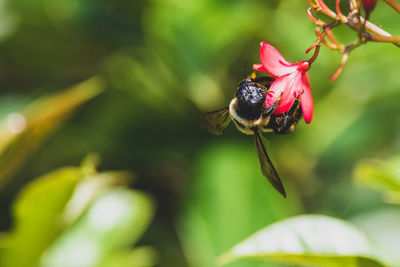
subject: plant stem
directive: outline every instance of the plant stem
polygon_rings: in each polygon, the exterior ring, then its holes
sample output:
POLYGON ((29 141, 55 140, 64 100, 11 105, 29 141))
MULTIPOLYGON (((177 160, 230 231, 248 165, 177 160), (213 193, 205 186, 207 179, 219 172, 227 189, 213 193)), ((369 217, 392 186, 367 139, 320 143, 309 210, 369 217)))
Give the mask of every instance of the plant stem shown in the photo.
POLYGON ((395 0, 383 0, 395 10, 399 13, 400 13, 400 4, 395 0))
POLYGON ((337 69, 334 74, 331 75, 329 79, 329 80, 333 81, 337 79, 339 77, 343 70, 343 68, 348 59, 349 53, 350 52, 347 52, 343 54, 342 57, 341 61, 337 69))
POLYGON ((310 65, 315 61, 318 56, 321 44, 317 44, 319 45, 316 45, 313 56, 308 60, 308 61, 310 65))
MULTIPOLYGON (((360 19, 361 23, 365 23, 365 25, 366 29, 377 35, 381 36, 382 37, 391 37, 393 36, 389 33, 380 28, 374 24, 368 21, 367 21, 362 17, 360 17, 360 19)), ((398 41, 394 41, 393 44, 399 47, 400 47, 400 42, 398 41)), ((389 42, 391 42, 390 40, 389 42)))
POLYGON ((333 11, 327 6, 326 5, 323 0, 316 0, 316 1, 321 9, 322 12, 331 17, 336 19, 337 16, 335 12, 333 11))
POLYGON ((345 17, 341 11, 340 6, 340 1, 342 0, 336 0, 336 12, 338 16, 340 19, 340 20, 344 19, 342 18, 345 17))
POLYGON ((369 37, 371 41, 380 42, 385 42, 400 43, 400 36, 383 36, 375 34, 370 34, 369 37))

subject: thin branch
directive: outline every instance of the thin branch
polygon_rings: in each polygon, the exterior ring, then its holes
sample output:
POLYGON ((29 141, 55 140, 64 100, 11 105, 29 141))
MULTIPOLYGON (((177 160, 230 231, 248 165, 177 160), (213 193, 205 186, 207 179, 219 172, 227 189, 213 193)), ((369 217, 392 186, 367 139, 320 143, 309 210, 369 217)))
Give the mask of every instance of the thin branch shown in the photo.
POLYGON ((319 19, 316 19, 312 13, 311 10, 313 8, 308 8, 307 11, 307 13, 312 22, 314 22, 317 26, 322 27, 324 24, 324 22, 319 19))
MULTIPOLYGON (((354 29, 349 23, 349 19, 345 16, 341 17, 340 15, 338 19, 338 17, 335 12, 334 12, 327 7, 326 4, 324 4, 323 0, 318 0, 318 4, 321 6, 320 2, 322 2, 322 6, 326 7, 327 9, 331 11, 332 12, 322 12, 325 14, 336 20, 339 19, 343 24, 347 24, 348 25, 354 29)), ((365 24, 366 29, 371 32, 385 36, 390 36, 392 35, 381 28, 372 23, 367 20, 365 24)), ((361 23, 364 23, 365 19, 364 18, 360 16, 359 18, 361 23)), ((353 5, 350 1, 350 5, 351 9, 354 9, 353 5)), ((395 1, 393 0, 383 0, 386 1, 395 1)))
MULTIPOLYGON (((365 26, 366 24, 366 29, 374 33, 384 36, 390 36, 392 35, 381 28, 377 26, 369 21, 366 21, 365 26)), ((360 22, 363 23, 364 23, 365 19, 362 17, 360 17, 360 22)))
POLYGON ((387 42, 396 43, 400 43, 400 36, 383 36, 375 34, 369 34, 369 40, 377 42, 387 42))
POLYGON ((333 11, 327 6, 326 5, 323 0, 316 0, 316 1, 321 9, 322 12, 327 15, 331 17, 336 19, 337 16, 335 12, 333 11))
POLYGON ((395 0, 383 0, 395 10, 399 13, 400 13, 400 4, 395 0))
POLYGON ((318 7, 317 6, 313 0, 307 0, 308 4, 309 2, 310 7, 314 8, 318 7))
POLYGON ((341 49, 345 46, 341 46, 343 45, 333 43, 325 39, 325 32, 320 32, 322 31, 318 28, 316 28, 315 32, 321 42, 328 47, 333 50, 343 50, 341 49))
POLYGON ((321 44, 321 40, 318 38, 315 43, 308 48, 305 52, 307 55, 309 52, 310 51, 315 47, 318 45, 319 47, 321 44))
POLYGON ((325 30, 324 31, 326 35, 331 41, 333 43, 337 45, 339 45, 339 43, 331 31, 331 28, 327 27, 323 29, 325 30))
POLYGON ((348 59, 350 52, 354 49, 362 44, 363 44, 362 40, 358 40, 346 46, 342 47, 342 58, 340 63, 336 71, 335 72, 329 79, 332 81, 338 78, 340 75, 344 67, 344 66, 348 59))
POLYGON ((350 5, 350 9, 353 10, 358 9, 358 5, 356 0, 350 0, 349 5, 350 5))
MULTIPOLYGON (((383 37, 391 37, 393 36, 389 33, 383 30, 383 29, 368 21, 364 21, 366 20, 362 17, 360 17, 360 19, 361 23, 365 23, 365 24, 366 29, 374 33, 383 37)), ((399 47, 400 47, 400 42, 394 42, 393 44, 399 47)))
POLYGON ((349 53, 350 52, 347 52, 343 54, 342 57, 341 61, 337 69, 334 74, 331 75, 329 79, 332 81, 336 80, 339 77, 343 70, 344 66, 348 59, 349 53))
MULTIPOLYGON (((334 74, 330 78, 330 80, 335 80, 340 76, 352 50, 368 41, 394 43, 393 44, 400 47, 400 36, 393 36, 376 25, 368 21, 368 14, 366 14, 366 18, 360 17, 361 0, 348 0, 350 11, 346 17, 341 11, 340 6, 341 0, 336 0, 336 13, 329 8, 324 2, 324 0, 307 0, 311 7, 307 9, 307 13, 312 22, 317 26, 315 32, 317 36, 317 40, 305 51, 307 53, 315 48, 314 54, 308 61, 310 64, 314 62, 318 56, 319 50, 322 44, 333 50, 339 50, 342 55, 340 63, 334 74), (332 31, 333 28, 344 24, 357 33, 358 39, 348 45, 341 44, 336 38, 332 31), (323 13, 335 20, 333 22, 327 23, 322 20, 315 17, 312 10, 323 13)), ((394 0, 383 0, 399 13, 400 13, 400 5, 394 0)))
POLYGON ((340 19, 341 21, 343 17, 345 17, 341 11, 340 6, 340 1, 342 0, 336 0, 336 12, 338 16, 340 19))

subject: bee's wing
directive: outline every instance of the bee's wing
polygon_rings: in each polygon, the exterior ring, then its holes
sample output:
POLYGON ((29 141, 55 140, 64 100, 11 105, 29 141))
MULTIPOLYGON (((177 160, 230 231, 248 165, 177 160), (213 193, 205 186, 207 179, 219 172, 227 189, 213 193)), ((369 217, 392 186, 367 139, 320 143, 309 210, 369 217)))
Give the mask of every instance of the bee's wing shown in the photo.
POLYGON ((230 120, 229 109, 230 108, 226 107, 215 111, 204 114, 201 120, 201 124, 203 128, 207 129, 210 133, 220 135, 227 126, 230 120))
POLYGON ((274 188, 286 198, 286 193, 283 186, 278 174, 273 165, 267 154, 261 138, 261 136, 258 130, 254 130, 254 133, 257 150, 260 162, 263 175, 267 178, 274 188))

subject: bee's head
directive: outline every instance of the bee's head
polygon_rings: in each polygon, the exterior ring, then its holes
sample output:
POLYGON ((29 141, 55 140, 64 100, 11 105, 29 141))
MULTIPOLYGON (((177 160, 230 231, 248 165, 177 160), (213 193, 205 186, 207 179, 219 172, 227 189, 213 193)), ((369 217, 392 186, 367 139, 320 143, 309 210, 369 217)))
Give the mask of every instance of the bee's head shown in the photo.
POLYGON ((238 114, 244 118, 252 120, 260 117, 263 110, 263 106, 265 101, 266 95, 265 89, 250 79, 246 79, 240 82, 239 87, 236 93, 236 96, 238 100, 238 114))

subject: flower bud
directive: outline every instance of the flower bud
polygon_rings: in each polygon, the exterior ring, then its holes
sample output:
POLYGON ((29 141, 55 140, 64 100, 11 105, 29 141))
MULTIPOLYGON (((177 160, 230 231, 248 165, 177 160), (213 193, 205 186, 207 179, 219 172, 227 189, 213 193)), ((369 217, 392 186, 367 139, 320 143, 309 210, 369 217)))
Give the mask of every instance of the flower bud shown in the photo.
POLYGON ((366 18, 368 18, 371 11, 374 9, 377 2, 377 0, 362 0, 363 7, 366 13, 366 18))

